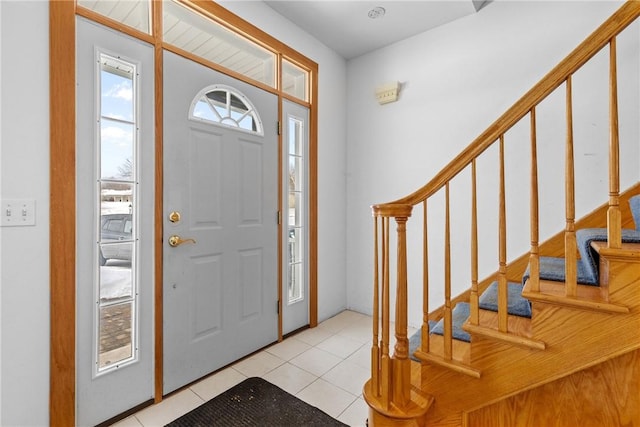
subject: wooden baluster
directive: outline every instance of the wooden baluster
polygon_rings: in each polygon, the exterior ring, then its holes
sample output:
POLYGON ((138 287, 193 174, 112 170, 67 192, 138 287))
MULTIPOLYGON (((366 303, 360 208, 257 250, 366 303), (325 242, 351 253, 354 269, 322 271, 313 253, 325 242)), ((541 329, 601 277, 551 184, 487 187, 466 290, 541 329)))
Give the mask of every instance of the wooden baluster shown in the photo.
POLYGON ((539 207, 538 202, 539 198, 538 181, 537 152, 536 120, 535 107, 530 111, 531 129, 531 183, 530 206, 530 215, 531 247, 529 265, 530 272, 529 277, 529 281, 531 285, 531 290, 535 292, 539 291, 540 270, 539 251, 539 207))
POLYGON ((382 307, 382 331, 381 354, 381 370, 380 374, 381 380, 381 395, 383 407, 388 410, 390 401, 390 387, 391 375, 389 351, 389 323, 390 319, 389 312, 389 236, 389 217, 383 217, 382 224, 382 241, 383 272, 382 307))
POLYGON ((507 332, 507 321, 508 317, 507 312, 507 299, 508 295, 506 269, 506 214, 505 191, 505 176, 504 153, 504 135, 500 135, 500 139, 499 143, 500 147, 499 162, 500 162, 499 173, 499 241, 499 260, 498 283, 498 330, 502 332, 507 332))
POLYGON ((429 280, 428 257, 428 234, 427 199, 423 203, 423 318, 421 330, 421 351, 427 353, 429 352, 430 345, 429 344, 429 280))
POLYGON ((444 327, 444 357, 447 361, 452 359, 452 318, 451 295, 451 290, 450 235, 450 215, 449 192, 449 182, 447 182, 445 186, 445 236, 444 259, 444 271, 445 293, 444 327))
POLYGON ((371 351, 371 367, 372 389, 376 396, 380 396, 379 368, 380 370, 380 350, 378 342, 379 338, 379 282, 379 260, 378 255, 379 251, 378 232, 379 225, 378 216, 374 214, 374 257, 373 310, 373 341, 371 351))
POLYGON ((609 97, 610 109, 610 133, 609 156, 609 206, 607 214, 608 244, 608 248, 621 248, 622 239, 621 234, 622 223, 619 202, 619 144, 618 121, 617 79, 616 39, 612 38, 610 42, 610 93, 609 97))
POLYGON ((476 174, 476 160, 474 159, 471 164, 472 186, 472 201, 471 214, 472 218, 471 223, 471 284, 470 307, 470 323, 473 325, 479 325, 479 306, 478 283, 478 245, 477 222, 477 209, 476 174))
POLYGON ((393 403, 399 407, 405 407, 410 400, 410 373, 410 361, 408 357, 408 338, 407 336, 408 318, 407 308, 408 304, 407 258, 406 241, 406 223, 409 216, 396 216, 397 231, 397 271, 395 331, 396 343, 394 348, 393 363, 393 383, 394 387, 393 394, 393 403))
POLYGON ((575 232, 575 184, 574 161, 573 136, 572 97, 572 78, 570 75, 566 81, 566 111, 567 129, 565 177, 565 197, 566 217, 565 240, 565 291, 567 296, 577 296, 577 246, 575 232))

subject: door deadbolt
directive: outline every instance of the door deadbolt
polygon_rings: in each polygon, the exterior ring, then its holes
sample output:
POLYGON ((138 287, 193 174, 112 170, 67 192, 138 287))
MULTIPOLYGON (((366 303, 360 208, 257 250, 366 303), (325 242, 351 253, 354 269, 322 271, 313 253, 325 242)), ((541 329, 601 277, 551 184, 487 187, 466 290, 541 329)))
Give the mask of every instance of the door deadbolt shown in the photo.
POLYGON ((169 214, 169 221, 173 223, 176 223, 180 221, 181 217, 180 213, 178 211, 174 211, 169 214))

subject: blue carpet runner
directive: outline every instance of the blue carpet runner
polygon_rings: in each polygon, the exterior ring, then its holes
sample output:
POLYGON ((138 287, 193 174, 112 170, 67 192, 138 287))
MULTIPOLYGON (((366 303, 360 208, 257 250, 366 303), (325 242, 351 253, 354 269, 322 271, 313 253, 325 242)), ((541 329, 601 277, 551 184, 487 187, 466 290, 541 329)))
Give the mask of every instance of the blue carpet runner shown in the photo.
MULTIPOLYGON (((470 342, 470 335, 462 329, 462 326, 469 316, 470 312, 470 305, 467 303, 461 302, 456 305, 452 311, 453 338, 464 341, 470 342)), ((432 329, 430 326, 430 333, 434 334, 443 335, 444 333, 444 319, 442 319, 434 325, 432 329)))
MULTIPOLYGON (((470 307, 468 303, 462 302, 458 302, 452 311, 453 339, 469 342, 471 338, 469 334, 462 329, 462 326, 469 316, 470 312, 470 307)), ((418 331, 411 336, 409 340, 409 355, 412 360, 419 361, 414 355, 414 353, 420 345, 421 341, 421 331, 419 328, 418 331)), ((433 321, 429 321, 430 334, 444 335, 444 318, 437 322, 433 321)))
MULTIPOLYGON (((531 304, 521 295, 522 287, 519 283, 508 282, 508 314, 531 318, 531 304)), ((470 342, 471 338, 469 334, 461 328, 469 317, 470 309, 470 304, 463 302, 459 302, 452 311, 453 338, 461 341, 470 342)), ((493 282, 483 293, 479 300, 479 305, 481 309, 497 312, 498 300, 498 282, 493 282)), ((421 329, 409 338, 409 354, 412 359, 418 361, 413 355, 420 345, 421 339, 421 329)), ((429 321, 430 334, 444 335, 444 318, 437 322, 433 321, 429 321)))
MULTIPOLYGON (((508 282, 508 298, 507 302, 508 314, 522 317, 531 318, 532 315, 530 302, 521 296, 522 286, 518 283, 508 282)), ((481 296, 479 300, 479 308, 496 312, 498 312, 498 282, 493 282, 485 291, 481 296)))
MULTIPOLYGON (((599 261, 599 257, 597 253, 591 246, 592 241, 607 241, 607 228, 592 228, 590 229, 581 229, 576 231, 576 238, 580 259, 577 260, 577 283, 586 285, 598 286, 599 282, 598 271, 599 261)), ((565 259, 552 257, 540 257, 540 279, 555 281, 565 281, 565 259)), ((622 241, 625 243, 640 243, 640 230, 628 229, 622 229, 622 241)), ((528 266, 523 276, 523 285, 530 276, 529 267, 528 266)))
MULTIPOLYGON (((599 286, 599 257, 597 253, 591 246, 592 241, 607 241, 607 228, 592 228, 590 229, 581 229, 576 231, 576 240, 580 257, 577 261, 577 283, 586 285, 599 286)), ((530 276, 529 267, 527 267, 521 283, 508 282, 508 313, 517 316, 531 318, 531 303, 521 296, 522 287, 530 276)), ((553 257, 540 257, 540 279, 546 280, 565 281, 565 259, 553 257)), ((459 302, 452 311, 453 339, 470 342, 470 335, 461 328, 469 316, 470 307, 468 303, 459 302)), ((630 198, 628 203, 637 229, 622 229, 622 242, 627 243, 640 243, 640 194, 630 198)), ((479 304, 481 309, 497 312, 498 288, 497 282, 493 282, 480 297, 479 304)), ((419 361, 413 354, 420 346, 421 338, 420 328, 409 340, 409 354, 411 359, 419 361)), ((438 322, 429 321, 430 334, 444 335, 444 318, 438 322)))

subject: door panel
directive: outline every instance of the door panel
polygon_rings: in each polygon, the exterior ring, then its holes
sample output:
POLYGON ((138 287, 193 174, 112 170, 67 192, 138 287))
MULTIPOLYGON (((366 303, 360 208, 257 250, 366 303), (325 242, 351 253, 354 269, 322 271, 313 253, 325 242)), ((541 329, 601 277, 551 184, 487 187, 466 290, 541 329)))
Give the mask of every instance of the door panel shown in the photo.
POLYGON ((189 151, 189 165, 193 166, 189 170, 189 182, 199 182, 208 183, 206 189, 198 188, 192 188, 190 197, 194 227, 205 229, 206 228, 214 229, 220 226, 221 222, 222 192, 220 187, 223 181, 222 176, 222 142, 221 135, 196 129, 189 129, 189 135, 188 139, 191 143, 192 150, 189 151))
POLYGON ((164 52, 164 203, 165 221, 164 276, 164 393, 168 393, 277 340, 277 149, 276 121, 277 117, 277 97, 169 52, 164 52), (262 119, 265 136, 189 118, 190 105, 203 89, 215 84, 223 84, 238 90, 252 102, 262 119), (170 235, 177 235, 184 239, 193 239, 174 247, 166 243, 170 235), (180 221, 172 222, 168 218, 173 211, 180 213, 180 221))
MULTIPOLYGON (((153 235, 154 231, 154 98, 153 47, 78 17, 76 54, 77 68, 76 226, 77 230, 76 267, 77 280, 76 301, 76 425, 96 425, 153 398, 154 386, 154 337, 153 333, 154 271, 153 235), (134 173, 137 180, 113 178, 109 166, 111 156, 118 146, 116 121, 104 117, 109 114, 118 114, 116 101, 122 101, 122 96, 106 98, 105 64, 99 61, 107 57, 135 65, 137 76, 129 78, 134 87, 124 88, 120 95, 130 94, 138 99, 138 133, 128 141, 133 141, 124 152, 131 153, 129 172, 134 173), (114 188, 124 189, 130 199, 114 201, 106 194, 114 188), (107 228, 112 219, 122 226, 109 235, 107 228), (132 230, 139 237, 132 239, 132 230)), ((114 70, 107 75, 116 77, 122 72, 114 70)), ((132 122, 134 115, 130 108, 130 117, 121 115, 132 122)), ((123 164, 114 163, 115 172, 123 164)))

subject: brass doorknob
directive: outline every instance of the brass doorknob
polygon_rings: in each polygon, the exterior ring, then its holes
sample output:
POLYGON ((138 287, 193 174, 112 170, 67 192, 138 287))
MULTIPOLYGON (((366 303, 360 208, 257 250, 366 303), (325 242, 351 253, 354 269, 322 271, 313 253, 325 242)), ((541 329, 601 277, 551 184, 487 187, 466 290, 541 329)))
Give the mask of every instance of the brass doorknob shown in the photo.
POLYGON ((171 247, 176 247, 184 243, 189 243, 187 242, 194 243, 195 245, 196 241, 194 239, 190 238, 186 239, 182 239, 179 235, 173 235, 169 237, 168 242, 171 247))

